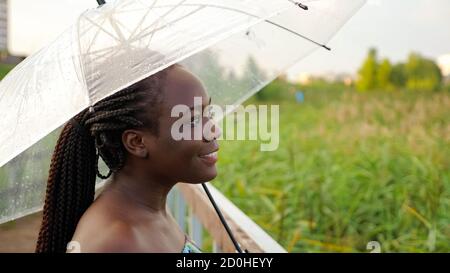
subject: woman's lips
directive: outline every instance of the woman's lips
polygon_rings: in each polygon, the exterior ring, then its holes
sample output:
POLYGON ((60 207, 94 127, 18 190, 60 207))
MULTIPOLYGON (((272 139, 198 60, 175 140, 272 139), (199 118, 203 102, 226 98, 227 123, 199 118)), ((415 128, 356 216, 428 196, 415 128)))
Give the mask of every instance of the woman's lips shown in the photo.
POLYGON ((204 162, 208 165, 213 165, 217 162, 218 158, 218 154, 217 150, 213 152, 211 152, 211 153, 199 156, 203 162, 204 162))

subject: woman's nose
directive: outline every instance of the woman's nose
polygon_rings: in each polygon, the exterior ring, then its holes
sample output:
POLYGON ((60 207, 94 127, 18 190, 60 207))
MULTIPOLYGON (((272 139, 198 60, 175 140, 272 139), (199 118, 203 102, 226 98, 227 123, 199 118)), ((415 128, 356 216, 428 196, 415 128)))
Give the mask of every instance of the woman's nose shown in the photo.
POLYGON ((214 122, 211 118, 210 120, 209 118, 208 123, 212 123, 210 125, 205 128, 204 126, 203 135, 203 140, 208 142, 219 138, 220 137, 222 133, 220 127, 216 124, 218 123, 214 122))

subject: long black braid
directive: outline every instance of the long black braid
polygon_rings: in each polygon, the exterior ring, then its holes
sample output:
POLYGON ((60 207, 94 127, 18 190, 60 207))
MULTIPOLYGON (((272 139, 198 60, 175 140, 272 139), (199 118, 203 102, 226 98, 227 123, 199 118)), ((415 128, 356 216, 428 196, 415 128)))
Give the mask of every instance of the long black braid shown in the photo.
POLYGON ((40 230, 36 248, 36 252, 66 252, 67 243, 71 240, 78 222, 83 214, 94 200, 96 175, 106 180, 112 173, 121 169, 125 163, 127 153, 122 143, 121 136, 124 130, 135 128, 145 128, 157 136, 158 128, 159 107, 163 99, 162 90, 167 73, 173 66, 168 68, 106 98, 80 113, 68 122, 64 126, 57 142, 52 158, 48 177, 42 224, 40 230), (100 156, 109 168, 109 172, 106 176, 99 173, 98 164, 100 156))

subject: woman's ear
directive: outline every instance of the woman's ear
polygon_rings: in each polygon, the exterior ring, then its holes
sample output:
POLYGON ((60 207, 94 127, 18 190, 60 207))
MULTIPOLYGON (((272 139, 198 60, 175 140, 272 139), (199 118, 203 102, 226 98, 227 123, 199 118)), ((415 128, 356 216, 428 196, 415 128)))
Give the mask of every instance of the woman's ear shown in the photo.
POLYGON ((137 157, 145 159, 149 159, 150 150, 152 149, 152 145, 145 136, 145 134, 143 131, 130 129, 126 130, 122 133, 122 142, 126 150, 131 154, 137 157))

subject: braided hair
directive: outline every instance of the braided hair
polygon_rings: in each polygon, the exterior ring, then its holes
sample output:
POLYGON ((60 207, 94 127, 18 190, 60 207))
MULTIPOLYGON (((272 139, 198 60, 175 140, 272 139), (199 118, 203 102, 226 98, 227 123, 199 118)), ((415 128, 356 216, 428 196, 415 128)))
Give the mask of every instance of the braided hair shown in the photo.
POLYGON ((159 107, 163 98, 161 90, 168 72, 174 65, 147 78, 100 101, 93 106, 83 111, 70 120, 63 128, 56 145, 52 156, 47 185, 45 201, 43 212, 43 218, 36 246, 36 252, 66 252, 66 246, 73 236, 78 222, 83 214, 94 200, 96 175, 104 180, 124 166, 127 154, 121 139, 123 131, 129 129, 144 128, 158 136, 158 127, 159 107), (99 171, 97 164, 100 156, 109 168, 109 173, 103 176, 99 171))

